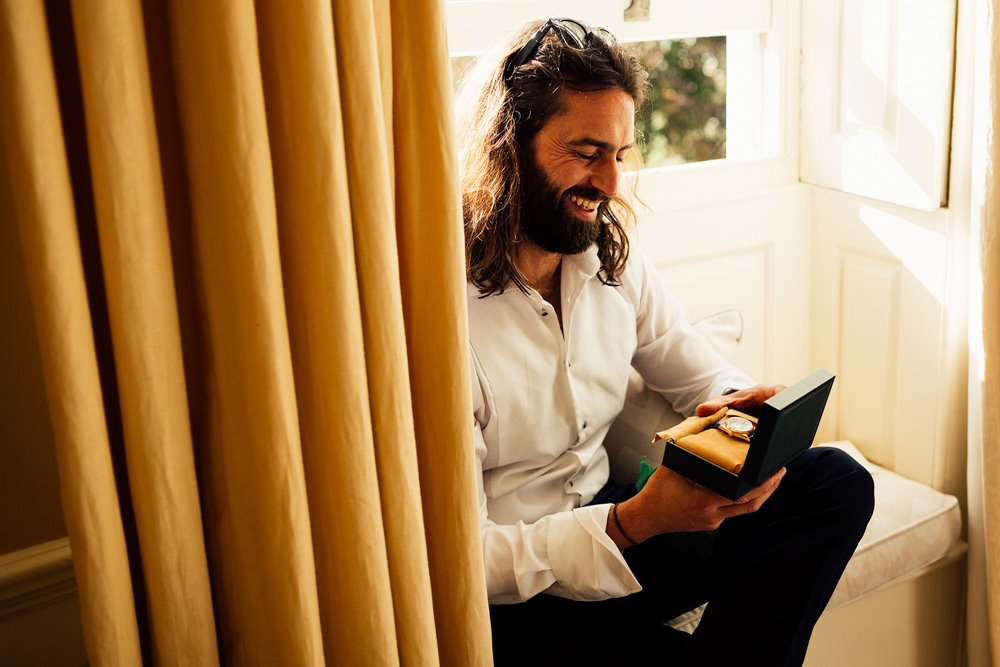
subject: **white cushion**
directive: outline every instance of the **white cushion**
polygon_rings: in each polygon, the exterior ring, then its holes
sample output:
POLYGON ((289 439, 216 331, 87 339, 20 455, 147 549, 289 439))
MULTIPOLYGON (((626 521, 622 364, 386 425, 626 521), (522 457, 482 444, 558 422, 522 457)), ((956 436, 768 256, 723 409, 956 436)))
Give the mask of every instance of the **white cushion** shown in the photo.
POLYGON ((828 609, 842 605, 873 589, 944 557, 960 541, 961 517, 958 499, 869 462, 851 442, 839 441, 825 444, 844 450, 868 469, 875 481, 875 512, 829 604, 828 609))
MULTIPOLYGON (((957 499, 869 462, 849 440, 822 444, 841 449, 857 460, 872 474, 875 485, 875 508, 873 516, 828 605, 827 610, 846 604, 864 594, 943 558, 960 542, 961 516, 957 499)), ((703 607, 683 615, 670 622, 671 626, 689 632, 696 629, 703 607)))

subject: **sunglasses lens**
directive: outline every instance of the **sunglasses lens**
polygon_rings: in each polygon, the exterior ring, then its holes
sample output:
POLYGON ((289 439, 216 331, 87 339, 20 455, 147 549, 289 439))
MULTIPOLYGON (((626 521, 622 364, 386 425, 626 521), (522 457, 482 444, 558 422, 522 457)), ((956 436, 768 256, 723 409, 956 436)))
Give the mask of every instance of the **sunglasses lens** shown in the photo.
POLYGON ((603 28, 596 28, 593 33, 598 35, 606 42, 614 42, 615 38, 613 34, 607 30, 603 28))
POLYGON ((567 44, 579 49, 583 49, 587 46, 589 29, 581 24, 573 20, 561 19, 554 22, 563 39, 567 44))

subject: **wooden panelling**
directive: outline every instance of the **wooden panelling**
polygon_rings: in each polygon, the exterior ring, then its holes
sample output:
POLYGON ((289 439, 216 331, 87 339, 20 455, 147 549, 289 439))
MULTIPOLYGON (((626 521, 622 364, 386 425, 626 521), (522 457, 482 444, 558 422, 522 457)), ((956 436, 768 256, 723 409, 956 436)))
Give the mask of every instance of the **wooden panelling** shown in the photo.
POLYGON ((898 362, 900 263, 849 252, 841 252, 838 310, 839 350, 837 366, 839 377, 839 404, 835 413, 838 436, 856 443, 865 443, 870 458, 889 468, 893 467, 894 420, 885 418, 893 413, 897 398, 896 378, 898 362))
POLYGON ((742 313, 745 331, 734 361, 759 381, 790 384, 814 369, 809 367, 809 313, 808 262, 809 232, 807 188, 797 185, 763 192, 754 197, 728 202, 714 202, 695 209, 668 211, 644 215, 634 239, 656 263, 668 289, 684 302, 692 321, 735 306, 742 313))
POLYGON ((813 364, 829 368, 838 376, 820 432, 821 440, 850 439, 868 458, 905 476, 953 493, 956 489, 943 487, 946 472, 961 465, 962 442, 953 442, 947 411, 955 409, 954 386, 947 363, 956 356, 950 350, 965 343, 945 331, 949 309, 961 306, 949 301, 947 279, 958 270, 950 265, 954 228, 950 228, 947 210, 927 213, 820 189, 812 189, 812 300, 811 335, 813 364))
POLYGON ((963 624, 961 620, 965 596, 967 546, 963 541, 943 559, 904 576, 843 606, 825 612, 815 627, 804 664, 808 667, 886 667, 955 667, 966 664, 961 658, 963 624))
POLYGON ((740 309, 743 319, 743 334, 733 362, 755 378, 764 377, 768 365, 766 340, 771 312, 767 305, 769 293, 768 283, 771 273, 769 269, 770 245, 674 263, 661 262, 658 267, 668 289, 687 305, 690 318, 696 320, 732 308, 740 309))

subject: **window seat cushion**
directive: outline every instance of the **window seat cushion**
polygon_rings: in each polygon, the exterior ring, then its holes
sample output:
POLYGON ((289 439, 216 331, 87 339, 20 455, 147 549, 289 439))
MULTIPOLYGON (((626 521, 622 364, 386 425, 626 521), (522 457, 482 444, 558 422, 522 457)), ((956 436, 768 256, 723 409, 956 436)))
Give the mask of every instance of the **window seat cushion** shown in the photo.
MULTIPOLYGON (((870 591, 901 578, 914 571, 943 559, 960 542, 961 516, 957 499, 869 462, 850 441, 839 441, 821 444, 841 449, 856 459, 872 474, 875 484, 875 512, 827 607, 828 611, 848 603, 870 591)), ((671 626, 692 633, 703 611, 700 607, 669 622, 671 626)))
POLYGON ((848 440, 824 444, 844 450, 868 469, 875 481, 875 510, 871 521, 830 602, 828 609, 842 605, 871 590, 942 558, 959 543, 961 530, 961 515, 957 498, 940 492, 870 462, 848 440))

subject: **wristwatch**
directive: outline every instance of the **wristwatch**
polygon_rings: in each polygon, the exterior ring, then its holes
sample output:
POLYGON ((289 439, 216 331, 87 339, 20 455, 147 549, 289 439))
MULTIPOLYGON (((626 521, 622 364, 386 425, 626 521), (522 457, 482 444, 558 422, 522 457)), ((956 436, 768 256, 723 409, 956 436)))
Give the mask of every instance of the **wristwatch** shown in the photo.
POLYGON ((726 417, 714 425, 716 428, 730 436, 749 442, 757 425, 747 417, 736 414, 731 414, 726 417))

